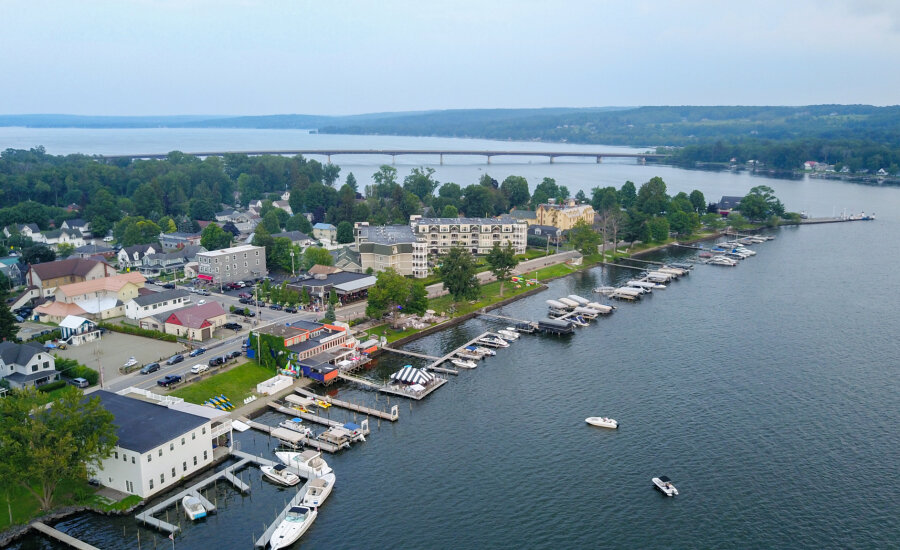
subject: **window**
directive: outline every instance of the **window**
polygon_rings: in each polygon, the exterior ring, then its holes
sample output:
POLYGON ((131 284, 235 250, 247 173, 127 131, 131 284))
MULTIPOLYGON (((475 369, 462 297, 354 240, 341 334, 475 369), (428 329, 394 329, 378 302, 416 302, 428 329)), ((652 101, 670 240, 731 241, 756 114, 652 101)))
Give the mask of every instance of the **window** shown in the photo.
POLYGON ((132 464, 135 464, 135 457, 133 456, 132 455, 131 460, 132 464))
POLYGON ((38 368, 39 367, 35 364, 36 365, 32 365, 32 372, 36 372, 38 368))
POLYGON ((170 451, 173 451, 174 449, 174 443, 170 443, 170 451))
POLYGON ((194 434, 192 431, 192 440, 195 440, 196 438, 195 432, 194 434))
POLYGON ((197 464, 197 458, 195 455, 193 458, 193 465, 196 466, 197 464))
POLYGON ((159 456, 161 457, 163 452, 162 448, 161 447, 158 451, 159 456))
POLYGON ((50 363, 46 361, 45 361, 42 368, 45 369, 49 369, 50 367, 50 363))
POLYGON ((206 434, 206 430, 204 426, 202 429, 202 434, 206 435, 204 434, 206 434))
POLYGON ((147 461, 148 463, 152 461, 152 456, 153 455, 149 454, 147 456, 147 461))
POLYGON ((164 473, 161 473, 160 476, 160 484, 164 484, 164 473))
POLYGON ((176 468, 173 467, 171 471, 172 475, 172 478, 175 478, 176 474, 176 468))
POLYGON ((149 488, 152 490, 154 486, 152 477, 150 480, 149 478, 149 488))
POLYGON ((187 461, 183 462, 183 471, 186 472, 187 470, 187 461))
POLYGON ((185 439, 183 436, 181 439, 181 445, 185 445, 185 439))
POLYGON ((208 451, 204 450, 203 455, 203 459, 206 460, 207 460, 207 452, 208 451))
POLYGON ((118 459, 119 456, 118 451, 115 451, 114 453, 115 459, 118 459))

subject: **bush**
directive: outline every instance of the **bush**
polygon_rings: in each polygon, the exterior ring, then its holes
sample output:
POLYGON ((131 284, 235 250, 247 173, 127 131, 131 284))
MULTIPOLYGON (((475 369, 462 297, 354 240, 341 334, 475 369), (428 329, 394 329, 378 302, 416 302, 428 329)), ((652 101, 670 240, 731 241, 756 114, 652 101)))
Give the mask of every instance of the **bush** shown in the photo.
POLYGON ((124 325, 104 323, 101 323, 97 326, 111 331, 160 340, 171 342, 176 342, 178 338, 174 335, 168 334, 159 331, 143 329, 138 327, 134 327, 129 325, 124 325))
POLYGON ((47 393, 60 388, 66 386, 66 382, 61 380, 45 384, 39 387, 38 386, 38 390, 42 392, 47 393))
POLYGON ((364 316, 359 318, 353 319, 348 322, 348 325, 351 327, 358 325, 370 319, 367 319, 369 318, 364 316))
POLYGON ((47 334, 37 336, 31 339, 32 341, 41 343, 45 343, 48 341, 57 339, 61 337, 61 331, 58 329, 54 329, 47 334))
POLYGON ((95 370, 79 363, 73 359, 60 357, 56 356, 55 365, 57 370, 61 372, 65 376, 69 378, 83 378, 87 380, 90 385, 96 385, 99 380, 99 373, 95 370))

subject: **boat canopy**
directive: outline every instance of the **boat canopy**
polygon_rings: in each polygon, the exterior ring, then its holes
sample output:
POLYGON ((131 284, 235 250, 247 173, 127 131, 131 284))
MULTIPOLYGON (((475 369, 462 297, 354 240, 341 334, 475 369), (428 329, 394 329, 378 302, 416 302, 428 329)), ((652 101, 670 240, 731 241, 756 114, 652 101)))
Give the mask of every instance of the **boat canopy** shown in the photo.
POLYGON ((418 384, 423 385, 435 380, 435 375, 424 370, 407 365, 397 372, 392 374, 390 378, 397 382, 409 384, 418 384))
POLYGON ((664 483, 672 481, 666 476, 659 476, 658 479, 664 483))
POLYGON ((579 303, 575 301, 568 298, 559 298, 559 300, 558 301, 564 304, 569 307, 575 307, 579 305, 579 303))
POLYGON ((351 431, 359 430, 360 426, 354 423, 350 422, 344 424, 344 428, 351 431))
POLYGON ((547 305, 553 308, 558 309, 567 309, 571 306, 569 306, 559 301, 550 299, 546 301, 547 305))
POLYGON ((553 326, 561 328, 565 328, 569 327, 570 323, 566 321, 554 319, 546 318, 539 320, 541 324, 549 326, 553 326))
POLYGON ((301 443, 306 437, 305 435, 299 432, 285 428, 279 427, 271 429, 270 435, 280 440, 293 444, 301 443))
POLYGON ((568 298, 569 299, 576 302, 581 305, 587 305, 590 301, 578 295, 569 295, 568 298))

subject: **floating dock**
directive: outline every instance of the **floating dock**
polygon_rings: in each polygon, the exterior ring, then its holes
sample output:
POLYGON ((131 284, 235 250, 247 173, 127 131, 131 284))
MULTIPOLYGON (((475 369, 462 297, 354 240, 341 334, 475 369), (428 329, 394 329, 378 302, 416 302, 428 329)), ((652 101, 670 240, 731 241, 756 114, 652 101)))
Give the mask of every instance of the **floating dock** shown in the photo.
POLYGON ((298 491, 296 495, 291 499, 282 511, 265 530, 263 534, 255 541, 255 548, 266 548, 275 530, 278 526, 285 518, 288 512, 292 507, 301 505, 302 501, 309 489, 309 482, 307 481, 298 491))
POLYGON ((36 530, 58 541, 80 550, 101 550, 98 548, 88 544, 67 534, 57 530, 39 521, 36 521, 30 524, 36 530))
POLYGON ((295 392, 306 397, 313 399, 320 399, 335 406, 363 414, 391 421, 396 421, 399 417, 398 411, 399 407, 395 404, 389 412, 359 405, 330 397, 326 395, 322 396, 303 388, 296 388, 295 392))

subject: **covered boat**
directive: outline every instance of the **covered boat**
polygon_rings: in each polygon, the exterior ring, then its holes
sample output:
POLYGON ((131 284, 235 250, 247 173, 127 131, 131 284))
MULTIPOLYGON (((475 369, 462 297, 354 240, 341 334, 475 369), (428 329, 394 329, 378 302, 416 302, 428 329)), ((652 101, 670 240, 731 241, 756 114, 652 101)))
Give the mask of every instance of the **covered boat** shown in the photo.
POLYGON ((671 497, 679 494, 677 490, 668 477, 664 476, 660 476, 652 478, 652 482, 657 489, 667 496, 671 497))
POLYGON ((568 295, 568 299, 577 303, 582 306, 587 305, 590 301, 580 296, 576 295, 572 294, 574 295, 568 295))
POLYGON ((310 481, 308 485, 308 491, 304 496, 301 503, 303 506, 315 508, 321 506, 332 491, 336 479, 335 474, 332 473, 310 481))
POLYGON ((413 367, 410 365, 406 365, 401 370, 394 373, 390 376, 391 380, 396 383, 407 384, 412 385, 417 384, 424 386, 435 380, 435 375, 427 371, 413 367))
POLYGON ((207 512, 200 499, 193 495, 187 495, 182 500, 182 506, 188 518, 194 521, 207 516, 207 512))

